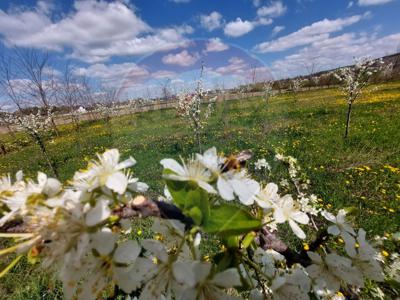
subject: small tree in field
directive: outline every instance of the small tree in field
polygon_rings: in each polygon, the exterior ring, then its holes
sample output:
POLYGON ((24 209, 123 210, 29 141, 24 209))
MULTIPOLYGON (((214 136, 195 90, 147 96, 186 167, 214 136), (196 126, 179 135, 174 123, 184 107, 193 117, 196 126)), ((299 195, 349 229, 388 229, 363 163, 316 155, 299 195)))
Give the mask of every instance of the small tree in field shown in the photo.
POLYGON ((53 122, 53 115, 52 110, 49 106, 45 114, 42 114, 42 110, 38 109, 37 113, 32 113, 28 115, 6 113, 7 124, 12 124, 18 128, 22 130, 29 135, 32 139, 39 147, 50 169, 57 178, 58 174, 57 168, 54 162, 48 153, 45 143, 42 136, 43 132, 48 131, 52 129, 53 122))
POLYGON ((297 95, 300 90, 302 86, 303 82, 301 78, 295 78, 291 80, 290 84, 290 88, 293 93, 294 100, 297 101, 297 95))
POLYGON ((199 80, 198 80, 196 89, 195 89, 194 93, 183 93, 178 96, 177 111, 178 115, 187 120, 194 133, 195 138, 200 152, 202 147, 201 140, 202 132, 213 110, 213 108, 216 98, 210 99, 206 109, 202 110, 201 106, 204 102, 209 92, 203 88, 203 76, 204 66, 202 66, 199 80))
POLYGON ((335 73, 335 77, 342 83, 341 89, 346 98, 348 106, 347 114, 346 119, 346 126, 344 138, 348 138, 350 124, 350 120, 352 108, 353 103, 357 100, 362 93, 364 89, 368 84, 372 76, 381 70, 383 64, 383 60, 373 60, 370 58, 360 58, 355 60, 355 65, 353 66, 340 69, 335 73))

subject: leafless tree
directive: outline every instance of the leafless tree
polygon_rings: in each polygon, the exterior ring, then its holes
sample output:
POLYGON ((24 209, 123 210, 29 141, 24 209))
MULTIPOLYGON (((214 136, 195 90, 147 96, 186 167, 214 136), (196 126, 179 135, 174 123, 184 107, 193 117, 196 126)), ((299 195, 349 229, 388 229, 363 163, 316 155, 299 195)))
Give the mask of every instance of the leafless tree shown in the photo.
POLYGON ((152 98, 152 94, 151 90, 147 85, 146 88, 146 95, 145 97, 147 101, 150 101, 152 98))
POLYGON ((400 43, 397 47, 396 52, 397 55, 395 57, 393 61, 393 73, 392 75, 396 76, 400 75, 400 43))
POLYGON ((2 94, 11 102, 9 103, 16 107, 18 111, 22 112, 23 106, 23 96, 21 92, 21 87, 15 79, 15 76, 13 67, 12 62, 9 57, 2 55, 0 62, 0 87, 2 94))
POLYGON ((79 126, 79 113, 78 109, 81 102, 82 97, 84 94, 83 88, 84 90, 86 87, 84 83, 86 78, 75 75, 74 69, 69 62, 66 62, 65 68, 60 84, 57 85, 57 102, 61 105, 65 106, 68 110, 72 122, 77 129, 79 126))
POLYGON ((171 93, 170 89, 171 79, 169 78, 163 78, 159 80, 158 81, 160 87, 161 93, 161 99, 165 101, 166 101, 171 97, 171 93))
MULTIPOLYGON (((49 59, 49 54, 47 53, 40 52, 34 49, 24 49, 14 48, 13 55, 13 63, 18 71, 15 75, 19 78, 23 79, 22 83, 25 95, 33 100, 35 104, 39 104, 47 112, 51 107, 57 91, 54 70, 51 66, 49 59)), ((58 131, 54 120, 52 117, 51 122, 54 131, 58 134, 58 131)))
POLYGON ((309 83, 309 89, 311 89, 311 86, 314 85, 314 86, 317 85, 318 81, 318 77, 314 76, 314 74, 318 72, 320 69, 319 63, 318 61, 318 57, 312 57, 302 62, 307 73, 306 75, 307 75, 309 83))

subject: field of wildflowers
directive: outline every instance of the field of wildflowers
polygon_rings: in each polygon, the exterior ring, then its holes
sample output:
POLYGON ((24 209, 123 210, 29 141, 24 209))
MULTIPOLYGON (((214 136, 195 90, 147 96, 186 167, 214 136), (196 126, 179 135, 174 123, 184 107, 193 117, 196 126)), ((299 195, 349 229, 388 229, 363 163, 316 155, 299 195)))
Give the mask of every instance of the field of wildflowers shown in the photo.
MULTIPOLYGON (((400 81, 370 86, 353 107, 351 135, 346 139, 342 139, 345 122, 346 103, 337 89, 328 89, 299 92, 294 99, 290 93, 270 97, 267 103, 257 97, 216 103, 213 114, 202 130, 201 141, 205 150, 213 146, 227 155, 249 149, 254 154, 247 164, 256 179, 263 180, 267 175, 269 181, 276 182, 285 189, 287 178, 286 170, 276 163, 276 153, 282 153, 296 158, 301 170, 310 181, 309 191, 317 197, 318 207, 336 212, 343 208, 352 208, 351 216, 357 226, 365 229, 370 240, 379 235, 382 257, 390 259, 393 252, 399 247, 400 212, 400 81)), ((85 122, 77 130, 72 124, 59 128, 59 136, 48 133, 45 137, 49 154, 57 165, 61 181, 72 177, 76 170, 85 167, 95 154, 111 148, 118 148, 123 159, 133 156, 138 162, 135 168, 135 176, 149 185, 147 196, 154 197, 163 193, 162 174, 163 166, 158 162, 167 157, 178 159, 180 154, 185 158, 198 151, 198 142, 182 119, 171 109, 112 118, 107 126, 102 122, 85 122)), ((54 299, 62 295, 60 284, 55 277, 46 273, 37 265, 32 265, 24 259, 0 283, 0 295, 7 295, 7 299, 54 299)), ((38 170, 50 174, 49 166, 37 146, 28 142, 29 138, 19 131, 18 137, 7 135, 1 137, 10 152, 0 158, 0 171, 14 173, 22 169, 27 177, 35 178, 38 170)), ((132 237, 139 239, 151 236, 146 219, 133 224, 132 237)), ((308 250, 311 236, 304 240, 297 240, 287 225, 287 230, 280 231, 294 246, 308 250)), ((332 247, 342 247, 345 241, 340 235, 332 239, 332 247)), ((367 287, 368 297, 379 292, 372 283, 367 287)), ((219 245, 211 243, 204 250, 205 255, 219 245)), ((325 224, 325 219, 315 219, 316 227, 325 224)), ((381 286, 388 293, 392 292, 388 286, 381 286)))

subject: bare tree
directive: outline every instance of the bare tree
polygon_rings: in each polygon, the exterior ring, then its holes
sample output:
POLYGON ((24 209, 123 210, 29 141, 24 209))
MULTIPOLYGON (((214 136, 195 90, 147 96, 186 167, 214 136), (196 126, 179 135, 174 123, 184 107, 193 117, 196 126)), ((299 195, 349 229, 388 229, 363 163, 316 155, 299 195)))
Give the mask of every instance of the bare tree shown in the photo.
POLYGON ((311 57, 304 61, 303 64, 307 72, 308 82, 309 80, 309 88, 310 90, 312 85, 316 86, 318 83, 318 77, 313 75, 318 72, 320 68, 319 66, 318 57, 311 57))
POLYGON ((23 106, 23 96, 21 92, 21 87, 15 79, 14 71, 12 67, 12 63, 9 57, 2 55, 0 62, 0 87, 2 94, 10 100, 10 104, 14 105, 18 110, 18 111, 22 112, 23 106))
POLYGON ((161 99, 165 101, 166 101, 171 97, 171 93, 170 89, 171 79, 169 78, 165 78, 158 80, 158 82, 160 87, 161 93, 161 99))
POLYGON ((398 76, 400 73, 400 43, 397 47, 396 52, 397 55, 395 57, 393 61, 393 74, 391 75, 398 76))
MULTIPOLYGON (((81 83, 81 78, 75 75, 74 70, 70 63, 67 61, 61 82, 58 86, 57 99, 59 103, 67 108, 72 122, 77 129, 79 126, 79 117, 80 113, 78 109, 85 85, 81 83)), ((86 81, 83 77, 82 82, 86 81)))
MULTIPOLYGON (((25 95, 33 100, 37 104, 39 104, 46 112, 52 107, 51 103, 54 98, 57 91, 54 75, 54 69, 52 69, 49 60, 49 53, 43 53, 33 49, 24 49, 14 48, 13 63, 18 71, 15 75, 24 80, 22 81, 25 95)), ((58 132, 53 116, 51 119, 51 124, 54 131, 58 134, 58 132)))
POLYGON ((80 94, 80 96, 79 94, 81 104, 85 107, 86 107, 90 117, 93 120, 95 120, 97 116, 96 113, 96 99, 95 95, 92 90, 91 87, 90 83, 87 77, 83 76, 80 76, 80 81, 81 89, 79 90, 80 94))

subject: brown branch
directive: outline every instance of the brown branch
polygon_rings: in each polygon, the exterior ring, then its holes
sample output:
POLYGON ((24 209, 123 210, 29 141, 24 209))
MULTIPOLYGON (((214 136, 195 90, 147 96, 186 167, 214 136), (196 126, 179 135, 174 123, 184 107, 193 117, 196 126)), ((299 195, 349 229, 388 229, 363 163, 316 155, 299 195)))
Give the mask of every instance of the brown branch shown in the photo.
MULTIPOLYGON (((303 249, 299 252, 289 248, 278 236, 276 231, 271 231, 265 227, 260 230, 258 237, 258 242, 259 246, 265 250, 270 249, 274 250, 283 255, 285 258, 288 266, 298 263, 305 267, 309 266, 311 263, 311 261, 307 254, 307 251, 303 249)), ((308 251, 314 251, 318 249, 328 238, 328 232, 324 229, 318 233, 317 237, 310 245, 308 251)))

